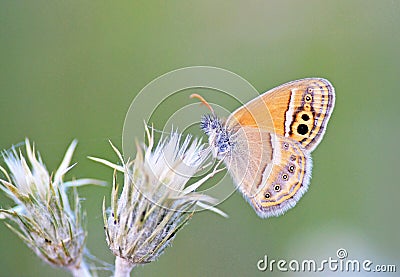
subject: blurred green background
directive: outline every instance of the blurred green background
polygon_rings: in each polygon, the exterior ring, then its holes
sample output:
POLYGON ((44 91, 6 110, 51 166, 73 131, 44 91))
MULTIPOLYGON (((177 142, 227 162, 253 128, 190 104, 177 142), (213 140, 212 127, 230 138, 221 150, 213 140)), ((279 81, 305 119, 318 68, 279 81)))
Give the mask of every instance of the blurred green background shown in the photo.
MULTIPOLYGON (((68 177, 93 177, 111 181, 112 171, 87 159, 91 155, 117 161, 108 143, 109 139, 121 148, 122 128, 127 110, 135 95, 153 79, 172 70, 193 65, 208 65, 224 68, 243 76, 261 92, 285 82, 299 78, 319 76, 329 79, 336 88, 337 102, 325 139, 313 154, 314 166, 310 189, 295 208, 280 218, 260 219, 237 192, 219 207, 230 215, 228 220, 208 212, 198 213, 178 235, 173 244, 158 261, 135 269, 133 276, 277 276, 278 272, 259 272, 255 263, 266 255, 271 259, 314 259, 318 261, 336 256, 337 249, 345 247, 351 259, 370 259, 376 264, 397 264, 399 272, 400 248, 399 194, 400 186, 396 172, 400 160, 399 141, 400 11, 400 1, 194 1, 168 2, 123 1, 117 2, 93 1, 0 1, 0 147, 6 149, 28 137, 35 142, 49 170, 56 168, 71 140, 75 137, 80 141, 73 160, 78 163, 68 177)), ((61 270, 51 268, 41 262, 4 224, 0 224, 0 276, 70 276, 61 270)), ((100 258, 112 263, 113 259, 105 243, 101 213, 101 203, 104 195, 109 199, 110 187, 102 188, 91 187, 80 189, 88 215, 88 248, 100 258)), ((169 114, 177 107, 194 102, 182 97, 182 101, 170 106, 169 114)), ((6 209, 12 203, 2 195, 0 206, 6 209)), ((285 273, 286 276, 308 276, 308 273, 285 273)), ((232 111, 238 106, 232 102, 226 108, 232 111)), ((387 273, 381 276, 393 276, 400 273, 387 273)))

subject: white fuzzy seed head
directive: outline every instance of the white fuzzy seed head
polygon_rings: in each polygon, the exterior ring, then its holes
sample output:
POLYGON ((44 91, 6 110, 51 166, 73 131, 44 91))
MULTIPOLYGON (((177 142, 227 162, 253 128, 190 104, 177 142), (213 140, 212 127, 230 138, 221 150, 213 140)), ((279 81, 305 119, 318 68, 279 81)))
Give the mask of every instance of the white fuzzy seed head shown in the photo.
POLYGON ((113 165, 107 161, 99 159, 94 159, 124 173, 124 184, 121 195, 118 200, 118 187, 115 181, 115 173, 110 212, 107 214, 103 203, 104 220, 107 242, 113 254, 125 260, 134 265, 148 263, 158 258, 162 253, 165 247, 169 245, 176 234, 192 216, 196 208, 206 208, 223 215, 225 214, 212 206, 216 201, 212 197, 194 192, 198 187, 213 175, 216 171, 206 176, 199 181, 187 187, 188 182, 200 169, 204 164, 206 157, 204 153, 202 144, 196 140, 192 140, 188 135, 181 144, 182 135, 175 132, 168 138, 161 139, 160 143, 153 150, 154 142, 154 134, 147 130, 149 146, 138 146, 135 160, 127 163, 123 162, 122 157, 116 149, 124 166, 113 165))
POLYGON ((71 158, 77 143, 73 141, 69 147, 58 169, 54 175, 50 175, 40 157, 31 146, 30 141, 25 140, 27 158, 13 147, 10 151, 5 151, 3 155, 8 171, 4 167, 0 167, 7 180, 0 179, 0 187, 18 206, 7 210, 1 208, 0 213, 1 219, 9 219, 13 224, 6 224, 12 230, 43 260, 51 265, 65 268, 72 271, 81 266, 83 254, 85 248, 86 232, 83 225, 85 214, 81 212, 80 202, 76 190, 74 190, 75 205, 73 210, 70 207, 66 191, 68 187, 89 184, 101 184, 98 180, 84 179, 77 180, 70 182, 64 182, 63 177, 70 168, 71 158))

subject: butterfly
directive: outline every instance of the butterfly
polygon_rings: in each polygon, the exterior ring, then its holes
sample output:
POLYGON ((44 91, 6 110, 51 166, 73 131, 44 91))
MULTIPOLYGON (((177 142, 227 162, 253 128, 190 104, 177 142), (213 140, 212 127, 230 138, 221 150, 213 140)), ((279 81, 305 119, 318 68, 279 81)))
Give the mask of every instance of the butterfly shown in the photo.
POLYGON ((273 216, 279 216, 295 206, 308 188, 311 176, 312 164, 311 153, 322 140, 335 103, 335 95, 334 88, 328 80, 321 78, 307 78, 285 83, 262 94, 236 110, 224 121, 217 117, 212 108, 204 98, 197 94, 190 96, 199 99, 208 106, 212 113, 204 116, 201 120, 200 127, 208 137, 209 146, 213 156, 218 159, 223 161, 226 167, 238 189, 260 217, 265 218, 273 216))

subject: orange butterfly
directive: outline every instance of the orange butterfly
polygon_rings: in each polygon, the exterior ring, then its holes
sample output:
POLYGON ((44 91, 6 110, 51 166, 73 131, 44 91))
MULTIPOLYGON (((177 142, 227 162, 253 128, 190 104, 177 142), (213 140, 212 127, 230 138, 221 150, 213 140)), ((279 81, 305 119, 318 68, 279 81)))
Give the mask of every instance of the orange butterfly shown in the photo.
POLYGON ((200 95, 195 94, 191 96, 198 98, 210 108, 213 114, 204 116, 201 121, 201 129, 208 135, 210 148, 215 158, 222 159, 238 188, 260 217, 278 216, 295 206, 301 197, 307 190, 311 176, 312 162, 310 153, 315 149, 322 139, 328 122, 334 108, 335 98, 334 88, 329 81, 321 78, 308 78, 290 82, 269 90, 233 112, 225 122, 216 117, 211 107, 200 95))

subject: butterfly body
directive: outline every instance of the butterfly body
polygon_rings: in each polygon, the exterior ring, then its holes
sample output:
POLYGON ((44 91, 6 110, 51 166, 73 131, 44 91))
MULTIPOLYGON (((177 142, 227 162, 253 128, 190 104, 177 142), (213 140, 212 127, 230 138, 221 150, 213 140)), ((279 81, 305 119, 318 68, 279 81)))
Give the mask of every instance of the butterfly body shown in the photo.
POLYGON ((335 96, 333 87, 328 80, 320 78, 308 78, 287 83, 264 93, 238 109, 229 116, 225 123, 214 115, 207 115, 202 118, 201 125, 202 130, 208 135, 210 147, 214 157, 223 160, 237 187, 255 210, 260 217, 278 216, 295 206, 301 197, 307 190, 311 176, 312 162, 310 154, 320 142, 325 132, 327 123, 334 107, 335 96))

